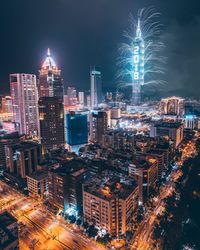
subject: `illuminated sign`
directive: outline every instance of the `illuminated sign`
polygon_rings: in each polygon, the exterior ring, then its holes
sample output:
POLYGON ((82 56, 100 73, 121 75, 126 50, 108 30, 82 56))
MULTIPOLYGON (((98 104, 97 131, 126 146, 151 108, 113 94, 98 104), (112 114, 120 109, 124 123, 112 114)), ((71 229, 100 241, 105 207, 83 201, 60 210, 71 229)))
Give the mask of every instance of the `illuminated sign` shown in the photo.
POLYGON ((144 58, 143 54, 144 54, 143 50, 142 46, 143 48, 143 43, 138 43, 140 44, 135 45, 133 51, 133 63, 134 65, 133 78, 135 81, 142 80, 142 82, 144 78, 143 74, 144 76, 144 58))

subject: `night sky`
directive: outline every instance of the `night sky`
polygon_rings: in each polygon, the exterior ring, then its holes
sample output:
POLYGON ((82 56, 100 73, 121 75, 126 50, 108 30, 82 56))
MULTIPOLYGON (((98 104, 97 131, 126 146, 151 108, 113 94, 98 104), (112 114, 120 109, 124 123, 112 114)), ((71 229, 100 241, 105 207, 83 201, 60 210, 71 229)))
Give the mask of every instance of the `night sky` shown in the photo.
POLYGON ((162 15, 161 21, 164 25, 164 31, 163 38, 166 45, 165 54, 168 58, 165 80, 168 82, 167 86, 163 87, 165 92, 170 90, 172 94, 194 94, 198 97, 200 94, 200 0, 6 0, 1 2, 0 9, 0 28, 1 32, 0 47, 0 93, 9 93, 9 73, 37 73, 45 57, 47 48, 50 47, 58 65, 62 70, 65 86, 72 85, 76 86, 80 90, 89 89, 89 66, 95 64, 101 66, 103 77, 103 83, 104 89, 115 88, 116 84, 115 80, 117 49, 118 44, 123 41, 123 30, 127 29, 129 18, 129 12, 135 12, 139 8, 153 5, 162 15))

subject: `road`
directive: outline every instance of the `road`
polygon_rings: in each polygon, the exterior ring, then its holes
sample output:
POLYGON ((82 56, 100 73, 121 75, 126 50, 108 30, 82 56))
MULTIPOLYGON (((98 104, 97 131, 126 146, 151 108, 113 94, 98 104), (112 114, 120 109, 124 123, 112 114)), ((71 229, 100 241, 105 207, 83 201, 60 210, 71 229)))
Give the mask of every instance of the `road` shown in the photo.
POLYGON ((169 180, 165 185, 161 187, 160 191, 156 199, 155 198, 154 206, 153 210, 149 210, 145 215, 136 232, 132 240, 131 250, 149 250, 154 249, 155 250, 155 246, 153 249, 153 243, 152 235, 157 218, 158 215, 162 213, 165 209, 165 206, 164 199, 172 195, 172 194, 175 189, 175 183, 177 179, 181 176, 181 172, 180 169, 185 159, 194 155, 195 151, 195 140, 192 140, 186 144, 183 150, 182 156, 180 160, 177 164, 178 164, 179 168, 173 171, 169 180))
POLYGON ((30 249, 47 250, 58 250, 62 249, 71 250, 84 250, 88 249, 95 250, 104 250, 105 248, 94 241, 81 234, 80 230, 74 226, 67 223, 62 217, 58 217, 48 212, 42 202, 34 199, 30 197, 27 197, 12 188, 0 180, 0 212, 7 210, 15 216, 18 220, 20 229, 19 231, 20 239, 20 249, 26 250, 30 249))

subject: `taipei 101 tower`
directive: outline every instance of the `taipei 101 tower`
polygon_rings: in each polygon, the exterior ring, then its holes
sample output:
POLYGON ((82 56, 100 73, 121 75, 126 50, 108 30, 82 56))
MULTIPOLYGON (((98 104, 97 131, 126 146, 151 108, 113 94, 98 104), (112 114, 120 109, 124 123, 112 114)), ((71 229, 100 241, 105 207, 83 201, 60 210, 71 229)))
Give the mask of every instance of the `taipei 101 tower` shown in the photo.
POLYGON ((132 80, 133 78, 132 93, 132 105, 136 105, 140 103, 141 99, 141 87, 144 83, 144 41, 142 37, 140 15, 138 17, 138 21, 136 29, 136 34, 135 38, 133 42, 133 73, 132 80))

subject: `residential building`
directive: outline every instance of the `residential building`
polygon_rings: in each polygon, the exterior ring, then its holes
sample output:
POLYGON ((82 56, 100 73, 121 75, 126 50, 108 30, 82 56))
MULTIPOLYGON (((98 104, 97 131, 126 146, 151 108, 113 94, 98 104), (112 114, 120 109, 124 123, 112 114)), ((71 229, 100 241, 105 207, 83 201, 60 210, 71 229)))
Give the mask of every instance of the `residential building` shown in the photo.
POLYGON ((83 200, 84 220, 90 224, 95 224, 98 228, 103 229, 112 236, 117 237, 117 238, 126 233, 130 228, 130 223, 134 212, 137 206, 138 200, 138 186, 133 180, 120 177, 118 173, 110 172, 105 171, 100 175, 93 177, 93 179, 83 185, 83 200))

